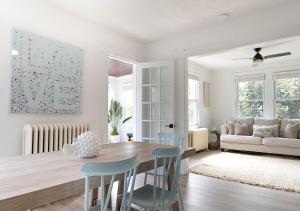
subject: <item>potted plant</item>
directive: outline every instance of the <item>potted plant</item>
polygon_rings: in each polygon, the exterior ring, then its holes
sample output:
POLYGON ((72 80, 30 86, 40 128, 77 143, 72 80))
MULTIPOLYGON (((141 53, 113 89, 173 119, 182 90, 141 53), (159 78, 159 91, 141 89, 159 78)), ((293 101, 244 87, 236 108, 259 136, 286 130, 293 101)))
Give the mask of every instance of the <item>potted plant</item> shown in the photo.
MULTIPOLYGON (((110 108, 108 114, 108 122, 110 125, 112 129, 110 136, 110 139, 111 143, 116 143, 120 142, 120 135, 118 131, 118 126, 120 122, 123 115, 122 107, 120 103, 120 102, 117 101, 112 99, 110 104, 110 108)), ((127 117, 127 118, 123 120, 122 124, 123 124, 133 117, 127 117)))
POLYGON ((132 141, 133 135, 133 133, 131 132, 129 132, 127 133, 128 141, 132 141))

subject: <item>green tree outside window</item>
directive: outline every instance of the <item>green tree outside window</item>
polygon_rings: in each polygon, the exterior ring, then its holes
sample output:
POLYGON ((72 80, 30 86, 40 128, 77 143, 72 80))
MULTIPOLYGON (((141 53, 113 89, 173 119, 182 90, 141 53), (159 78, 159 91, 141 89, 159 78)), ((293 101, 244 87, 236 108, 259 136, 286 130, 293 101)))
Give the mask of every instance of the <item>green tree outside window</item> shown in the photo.
POLYGON ((238 82, 238 111, 239 117, 262 117, 263 115, 263 108, 264 110, 263 99, 264 81, 262 80, 254 80, 252 81, 248 81, 238 82))

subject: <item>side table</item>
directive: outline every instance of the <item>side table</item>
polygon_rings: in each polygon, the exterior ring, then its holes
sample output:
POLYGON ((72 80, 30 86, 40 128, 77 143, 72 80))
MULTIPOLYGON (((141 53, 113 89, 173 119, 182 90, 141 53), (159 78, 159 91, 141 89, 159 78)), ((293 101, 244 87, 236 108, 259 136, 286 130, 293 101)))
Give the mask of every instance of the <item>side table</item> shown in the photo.
POLYGON ((216 150, 220 149, 220 132, 217 130, 208 130, 209 133, 212 134, 216 135, 217 139, 217 141, 215 142, 211 142, 213 143, 209 142, 208 144, 208 148, 212 150, 216 150))

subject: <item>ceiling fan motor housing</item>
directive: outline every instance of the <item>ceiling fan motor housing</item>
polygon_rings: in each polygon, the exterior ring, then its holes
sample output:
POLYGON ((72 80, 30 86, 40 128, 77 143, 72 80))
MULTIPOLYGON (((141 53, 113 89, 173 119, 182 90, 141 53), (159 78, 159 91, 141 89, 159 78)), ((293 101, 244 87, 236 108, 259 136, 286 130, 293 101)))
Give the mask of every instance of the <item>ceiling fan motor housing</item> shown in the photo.
POLYGON ((253 61, 262 61, 264 59, 262 55, 259 53, 261 49, 262 48, 255 48, 254 50, 256 53, 254 57, 253 56, 253 61))

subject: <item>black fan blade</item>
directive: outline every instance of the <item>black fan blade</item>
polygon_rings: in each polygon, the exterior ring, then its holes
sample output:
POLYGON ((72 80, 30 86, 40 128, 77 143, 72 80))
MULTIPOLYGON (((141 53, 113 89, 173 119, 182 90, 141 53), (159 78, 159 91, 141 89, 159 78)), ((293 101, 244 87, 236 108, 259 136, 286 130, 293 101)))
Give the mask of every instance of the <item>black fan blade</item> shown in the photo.
POLYGON ((266 59, 278 57, 286 56, 291 55, 291 52, 284 52, 286 53, 281 53, 275 54, 264 56, 264 59, 266 59))
POLYGON ((245 59, 249 60, 253 60, 253 58, 239 58, 235 59, 231 59, 234 60, 245 60, 245 59))

